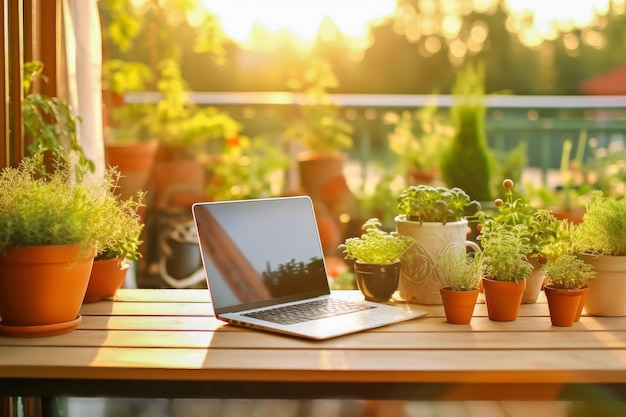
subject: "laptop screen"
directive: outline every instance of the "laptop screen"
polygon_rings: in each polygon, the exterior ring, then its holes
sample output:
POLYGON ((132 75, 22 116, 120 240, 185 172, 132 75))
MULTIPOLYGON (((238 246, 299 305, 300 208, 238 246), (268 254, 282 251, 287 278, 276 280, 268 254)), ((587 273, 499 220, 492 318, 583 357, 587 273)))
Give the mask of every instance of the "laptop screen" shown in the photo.
POLYGON ((243 310, 308 298, 329 293, 329 289, 320 242, 311 200, 307 196, 200 203, 192 205, 208 285, 210 289, 216 314, 243 310))

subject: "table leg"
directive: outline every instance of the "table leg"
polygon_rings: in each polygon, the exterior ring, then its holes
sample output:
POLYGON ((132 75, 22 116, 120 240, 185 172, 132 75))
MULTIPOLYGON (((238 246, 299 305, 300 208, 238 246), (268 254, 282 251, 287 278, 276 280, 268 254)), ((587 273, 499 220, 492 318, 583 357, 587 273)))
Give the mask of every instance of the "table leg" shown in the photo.
POLYGON ((18 414, 14 412, 13 400, 14 401, 13 397, 0 397, 0 417, 13 417, 17 415, 18 414))

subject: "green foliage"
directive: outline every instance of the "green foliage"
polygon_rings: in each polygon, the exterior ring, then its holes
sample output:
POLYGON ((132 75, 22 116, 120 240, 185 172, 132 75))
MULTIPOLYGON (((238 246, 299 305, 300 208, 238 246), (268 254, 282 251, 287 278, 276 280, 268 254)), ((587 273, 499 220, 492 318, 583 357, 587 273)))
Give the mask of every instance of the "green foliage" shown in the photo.
POLYGON ((491 199, 491 184, 492 168, 489 153, 484 123, 485 115, 485 107, 483 102, 485 73, 483 65, 468 65, 457 76, 453 89, 454 102, 451 108, 452 124, 455 130, 452 141, 442 154, 441 163, 441 177, 449 187, 458 187, 463 189, 474 199, 480 201, 486 201, 491 199))
POLYGON ((249 138, 245 136, 234 136, 224 140, 221 150, 214 164, 210 164, 209 182, 206 193, 216 200, 254 198, 273 197, 279 195, 283 189, 283 169, 287 168, 288 160, 282 149, 273 145, 263 138, 249 138))
POLYGON ((338 106, 332 102, 327 89, 337 87, 338 83, 330 65, 323 59, 316 57, 310 61, 303 73, 288 80, 289 89, 302 96, 303 101, 299 103, 300 117, 284 134, 285 140, 292 140, 299 143, 308 151, 319 154, 334 155, 353 146, 353 141, 352 137, 353 127, 338 116, 338 106))
POLYGON ((421 184, 423 185, 410 186, 401 193, 398 198, 398 211, 400 215, 406 216, 407 220, 423 222, 440 222, 444 223, 458 221, 465 218, 465 213, 468 208, 473 207, 480 209, 480 204, 475 201, 470 201, 470 197, 461 188, 454 188, 450 189, 443 187, 437 187, 421 184))
POLYGON ((594 267, 575 255, 571 254, 565 254, 553 259, 549 259, 542 269, 545 273, 548 283, 556 288, 563 289, 579 289, 585 286, 588 280, 594 278, 596 274, 594 267))
POLYGON ((119 259, 136 260, 141 257, 139 247, 141 243, 140 236, 144 226, 140 221, 138 211, 142 204, 145 193, 140 190, 134 198, 123 200, 115 192, 121 174, 117 170, 110 169, 105 172, 104 183, 112 186, 103 189, 95 198, 95 211, 92 217, 93 221, 92 226, 97 231, 98 249, 96 259, 103 260, 119 257, 119 259))
POLYGON ((444 122, 438 114, 438 108, 434 103, 421 108, 413 113, 405 111, 400 114, 388 113, 385 117, 386 122, 393 125, 393 131, 388 135, 390 151, 395 155, 398 160, 397 169, 406 178, 411 170, 418 169, 432 174, 439 169, 441 149, 446 147, 452 135, 451 129, 444 122))
POLYGON ((574 244, 579 252, 593 254, 622 256, 626 255, 626 197, 617 198, 605 195, 600 191, 594 191, 591 196, 591 200, 587 207, 582 221, 576 230, 574 240, 574 244))
POLYGON ((465 252, 446 252, 440 256, 437 265, 437 270, 441 281, 442 287, 448 287, 456 291, 469 291, 477 289, 482 275, 482 271, 480 263, 474 254, 469 254, 465 252))
POLYGON ((485 278, 501 281, 508 281, 518 283, 528 278, 533 270, 533 265, 527 260, 527 255, 530 251, 530 246, 527 237, 524 236, 525 230, 523 225, 511 225, 500 223, 495 223, 489 234, 480 236, 482 248, 483 250, 477 255, 485 278))
POLYGON ((30 135, 31 141, 28 146, 28 154, 31 155, 39 149, 52 150, 65 147, 75 152, 79 156, 81 164, 86 164, 92 171, 95 167, 93 162, 87 159, 79 142, 77 132, 79 118, 75 116, 68 102, 58 97, 52 97, 38 93, 31 92, 32 84, 37 80, 47 81, 46 77, 42 74, 44 66, 41 61, 24 62, 24 98, 22 104, 22 114, 24 133, 30 135))
POLYGON ((344 244, 339 245, 339 249, 343 251, 345 259, 357 260, 363 263, 372 264, 387 264, 400 261, 405 252, 414 244, 414 240, 411 236, 400 235, 395 232, 386 232, 380 229, 381 225, 380 221, 376 218, 371 218, 365 222, 362 228, 365 232, 359 237, 347 238, 344 244))
POLYGON ((0 252, 4 252, 8 246, 27 246, 77 244, 85 248, 96 244, 97 232, 94 226, 94 214, 97 205, 93 194, 103 193, 108 184, 86 183, 87 175, 84 168, 74 169, 67 150, 60 148, 52 151, 53 169, 49 173, 44 162, 44 151, 36 151, 32 157, 25 157, 17 168, 6 167, 0 174, 0 252))
POLYGON ((545 247, 558 240, 557 235, 559 224, 558 220, 547 209, 537 209, 515 194, 515 184, 511 179, 507 179, 502 182, 505 189, 505 200, 499 198, 495 200, 496 211, 495 215, 482 211, 477 214, 480 226, 480 239, 482 243, 490 239, 493 234, 500 233, 506 228, 514 228, 526 242, 528 247, 527 255, 543 259, 547 256, 545 252, 545 247))

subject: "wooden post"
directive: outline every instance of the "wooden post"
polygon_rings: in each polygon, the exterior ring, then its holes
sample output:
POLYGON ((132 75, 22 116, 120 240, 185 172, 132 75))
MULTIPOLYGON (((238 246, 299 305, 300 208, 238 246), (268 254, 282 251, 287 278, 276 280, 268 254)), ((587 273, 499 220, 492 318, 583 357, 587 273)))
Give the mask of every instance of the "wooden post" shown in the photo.
POLYGON ((16 167, 24 156, 24 140, 22 118, 23 84, 23 5, 22 0, 9 0, 8 27, 9 25, 9 64, 10 78, 8 87, 10 98, 10 125, 11 157, 10 164, 16 167))
POLYGON ((10 152, 9 129, 9 96, 8 87, 9 83, 8 64, 8 26, 7 22, 8 12, 8 5, 7 0, 1 0, 0 13, 0 20, 2 23, 2 28, 0 31, 0 55, 2 62, 0 65, 0 170, 10 165, 10 152))

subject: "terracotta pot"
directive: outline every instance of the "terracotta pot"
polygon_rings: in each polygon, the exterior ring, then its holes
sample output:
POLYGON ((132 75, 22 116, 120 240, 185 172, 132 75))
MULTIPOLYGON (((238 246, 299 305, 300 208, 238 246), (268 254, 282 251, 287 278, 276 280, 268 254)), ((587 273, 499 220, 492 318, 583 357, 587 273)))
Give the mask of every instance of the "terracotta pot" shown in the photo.
POLYGON ((588 280, 587 283, 589 290, 585 304, 585 309, 588 314, 599 316, 626 316, 626 256, 601 256, 581 255, 585 262, 594 266, 596 273, 595 278, 588 280))
MULTIPOLYGON (((329 182, 338 178, 343 178, 343 171, 345 156, 336 157, 317 155, 313 155, 309 153, 304 153, 298 156, 298 163, 301 189, 314 200, 324 201, 324 191, 329 182)), ((330 190, 326 190, 327 195, 330 190)))
POLYGON ((441 288, 440 291, 446 317, 448 322, 454 324, 468 324, 471 320, 478 296, 479 291, 478 289, 470 291, 456 291, 450 288, 441 288))
POLYGON ((355 262, 355 272, 357 285, 363 294, 366 300, 380 302, 388 301, 397 289, 399 280, 400 268, 400 262, 389 264, 367 264, 359 262, 355 262))
POLYGON ((149 177, 153 167, 157 146, 156 142, 139 142, 141 143, 121 145, 107 144, 105 147, 105 154, 107 165, 116 166, 123 176, 120 178, 117 191, 123 199, 127 199, 136 195, 137 191, 141 190, 146 191, 148 186, 149 177))
POLYGON ((489 319, 495 321, 512 321, 516 320, 521 302, 522 297, 526 284, 525 280, 519 283, 504 281, 500 281, 483 278, 482 283, 489 319))
POLYGON ((113 297, 118 289, 123 285, 127 271, 130 265, 116 257, 108 260, 98 260, 94 261, 89 282, 84 299, 84 303, 92 303, 113 297))
POLYGON ((579 308, 582 293, 581 290, 572 290, 560 289, 547 285, 544 289, 548 303, 552 325, 563 327, 568 327, 572 326, 579 308))
POLYGON ((582 311, 584 307, 588 294, 589 290, 588 286, 586 286, 580 289, 581 293, 581 297, 579 303, 579 304, 576 315, 574 321, 577 322, 579 321, 582 314, 582 311))
POLYGON ((87 287, 95 253, 82 254, 76 245, 56 245, 50 246, 16 247, 7 249, 6 255, 0 257, 0 315, 2 319, 2 327, 0 333, 12 335, 37 336, 64 333, 76 327, 80 318, 79 312, 87 287), (56 329, 56 332, 50 333, 50 329, 56 329), (32 332, 23 329, 31 328, 32 332))
POLYGON ((407 301, 428 305, 442 304, 440 291, 442 280, 438 271, 437 264, 439 257, 447 253, 465 253, 468 247, 475 251, 480 251, 480 247, 474 242, 466 240, 468 221, 464 220, 444 224, 439 222, 422 222, 410 221, 400 217, 396 217, 396 227, 399 234, 411 236, 415 239, 415 244, 409 249, 407 256, 410 261, 402 262, 400 277, 399 290, 400 297, 407 301))

